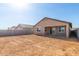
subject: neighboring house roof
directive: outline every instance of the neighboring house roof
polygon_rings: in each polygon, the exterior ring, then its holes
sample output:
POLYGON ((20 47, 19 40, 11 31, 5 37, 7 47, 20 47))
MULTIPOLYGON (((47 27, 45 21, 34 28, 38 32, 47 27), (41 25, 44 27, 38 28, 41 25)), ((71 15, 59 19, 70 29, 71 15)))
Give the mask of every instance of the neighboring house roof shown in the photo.
POLYGON ((79 28, 72 28, 71 30, 73 31, 74 30, 79 30, 79 28))
POLYGON ((33 28, 33 25, 22 24, 18 24, 20 25, 17 25, 17 29, 18 27, 23 28, 33 28))
POLYGON ((70 22, 59 20, 52 18, 44 17, 43 19, 38 22, 38 23, 34 25, 34 27, 42 21, 46 19, 54 20, 57 21, 65 23, 68 23, 72 29, 72 23, 70 22))
POLYGON ((16 28, 16 26, 12 26, 11 28, 16 28))
POLYGON ((9 29, 11 30, 12 29, 17 30, 18 28, 22 29, 33 28, 33 25, 21 24, 20 24, 16 26, 13 26, 9 29))
POLYGON ((15 26, 11 26, 13 27, 8 28, 8 30, 13 30, 17 27, 15 26))

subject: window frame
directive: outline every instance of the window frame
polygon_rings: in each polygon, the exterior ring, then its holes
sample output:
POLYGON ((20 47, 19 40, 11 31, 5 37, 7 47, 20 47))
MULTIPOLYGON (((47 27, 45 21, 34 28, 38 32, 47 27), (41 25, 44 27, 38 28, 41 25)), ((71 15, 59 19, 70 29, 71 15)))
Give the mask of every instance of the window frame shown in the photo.
POLYGON ((38 32, 42 31, 38 28, 36 28, 36 31, 38 32))
POLYGON ((55 33, 56 31, 56 27, 52 27, 52 32, 55 33))
POLYGON ((58 28, 58 32, 60 33, 64 33, 66 28, 65 26, 61 26, 59 27, 58 28), (63 28, 63 29, 62 30, 62 28, 63 28))

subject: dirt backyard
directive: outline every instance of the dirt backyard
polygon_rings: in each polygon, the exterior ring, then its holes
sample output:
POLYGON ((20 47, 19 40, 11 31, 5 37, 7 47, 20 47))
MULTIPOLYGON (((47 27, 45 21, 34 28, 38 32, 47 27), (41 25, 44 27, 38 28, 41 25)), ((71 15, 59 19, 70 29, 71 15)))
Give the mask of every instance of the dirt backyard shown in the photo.
POLYGON ((68 40, 64 39, 62 39, 50 38, 42 36, 32 35, 23 35, 21 36, 12 36, 4 37, 0 37, 0 55, 3 56, 73 56, 71 55, 75 56, 78 55, 79 57, 79 42, 74 41, 70 40, 66 39, 68 40))

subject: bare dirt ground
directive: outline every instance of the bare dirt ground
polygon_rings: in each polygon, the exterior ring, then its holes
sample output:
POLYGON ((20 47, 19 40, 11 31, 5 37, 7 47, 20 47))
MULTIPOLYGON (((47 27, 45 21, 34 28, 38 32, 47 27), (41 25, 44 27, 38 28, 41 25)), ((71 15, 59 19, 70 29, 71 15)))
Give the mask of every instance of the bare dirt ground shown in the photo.
POLYGON ((0 37, 0 55, 3 56, 79 56, 79 42, 74 41, 76 40, 72 41, 72 39, 70 40, 66 39, 68 40, 64 39, 62 39, 50 38, 42 36, 32 35, 23 35, 21 36, 14 36, 4 37, 0 37))

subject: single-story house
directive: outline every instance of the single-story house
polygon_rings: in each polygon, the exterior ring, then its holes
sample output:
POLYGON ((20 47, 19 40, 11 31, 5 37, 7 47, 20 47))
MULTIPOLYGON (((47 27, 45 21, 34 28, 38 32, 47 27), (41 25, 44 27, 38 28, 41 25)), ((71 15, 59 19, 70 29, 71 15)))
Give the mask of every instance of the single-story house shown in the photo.
POLYGON ((33 26, 33 25, 24 24, 20 24, 16 26, 15 30, 26 30, 30 31, 31 30, 32 32, 33 26))
POLYGON ((13 27, 8 27, 8 30, 15 30, 16 26, 11 26, 13 27))
POLYGON ((23 24, 18 24, 17 26, 13 26, 8 28, 9 34, 13 35, 17 35, 28 34, 32 34, 33 30, 33 25, 23 24))
POLYGON ((13 26, 8 28, 8 30, 32 30, 33 29, 33 25, 23 24, 18 24, 17 26, 13 26))
POLYGON ((39 35, 49 35, 54 36, 58 37, 56 36, 61 37, 67 37, 68 38, 70 34, 70 31, 72 27, 72 23, 65 21, 63 21, 56 19, 45 17, 43 19, 38 22, 38 23, 33 26, 33 33, 39 35))

